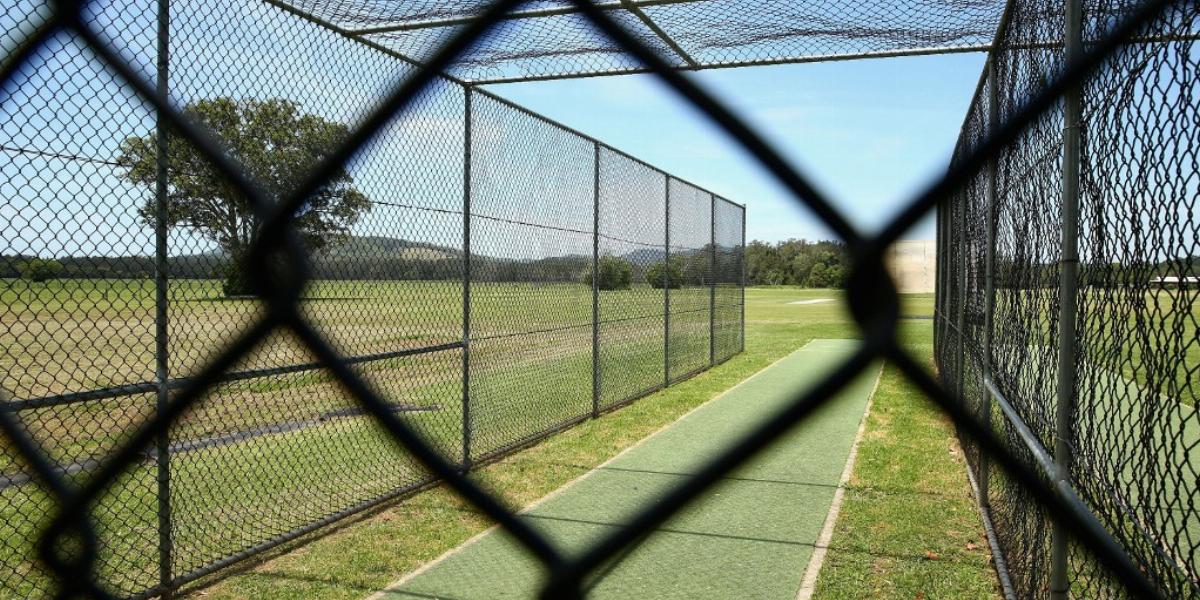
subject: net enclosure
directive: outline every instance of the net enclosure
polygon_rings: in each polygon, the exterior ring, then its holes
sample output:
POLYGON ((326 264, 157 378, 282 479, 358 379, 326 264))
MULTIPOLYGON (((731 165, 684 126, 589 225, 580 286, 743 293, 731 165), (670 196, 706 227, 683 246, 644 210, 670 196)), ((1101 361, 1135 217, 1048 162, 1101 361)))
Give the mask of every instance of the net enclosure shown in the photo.
POLYGON ((957 423, 985 506, 1002 582, 1010 595, 1196 596, 1195 314, 1192 302, 1196 237, 1196 3, 1182 1, 906 0, 902 2, 758 2, 659 0, 464 3, 171 0, 64 2, 0 0, 0 154, 0 270, 0 395, 0 594, 141 597, 160 595, 343 518, 441 481, 503 529, 546 572, 544 598, 581 598, 587 580, 797 424, 880 357, 889 360, 957 423), (641 71, 654 73, 721 126, 847 245, 853 266, 846 295, 862 334, 860 349, 768 421, 586 548, 560 549, 470 477, 470 468, 712 366, 744 349, 745 208, 478 88, 480 83, 641 71), (866 236, 764 140, 680 71, 710 67, 975 50, 989 51, 988 66, 948 173, 919 194, 883 230, 866 236), (934 211, 940 223, 934 374, 896 338, 900 302, 884 266, 888 246, 934 211))
MULTIPOLYGON (((986 50, 1003 12, 1004 0, 865 0, 600 0, 593 4, 665 59, 673 68, 696 69, 836 59, 986 50)), ((529 80, 616 73, 645 72, 646 68, 615 42, 597 30, 572 2, 544 0, 526 3, 507 14, 447 69, 452 76, 474 83, 529 80)), ((284 5, 347 34, 419 62, 426 59, 481 12, 487 1, 416 2, 295 0, 284 5)))
MULTIPOLYGON (((421 432, 436 451, 465 471, 715 365, 743 350, 743 207, 480 89, 438 76, 407 112, 389 120, 307 208, 301 232, 313 271, 296 307, 325 333, 345 361, 373 379, 391 412, 421 432)), ((0 245, 0 380, 6 409, 43 448, 55 472, 75 484, 92 477, 110 452, 269 309, 239 265, 262 223, 197 150, 157 119, 154 109, 75 34, 60 31, 11 76, 1 108, 0 245)), ((438 481, 409 453, 399 449, 295 336, 274 332, 217 377, 202 403, 172 425, 89 510, 104 535, 98 575, 117 596, 138 596, 172 589, 234 561, 438 481)), ((203 122, 274 195, 350 136, 386 88, 418 72, 413 64, 269 4, 182 0, 89 5, 85 17, 184 113, 203 122)), ((33 597, 54 592, 54 578, 36 558, 36 537, 55 502, 7 437, 0 456, 0 597, 33 597)), ((19 0, 0 19, 10 44, 48 8, 19 0)))
MULTIPOLYGON (((1200 272, 1199 105, 1195 94, 1200 88, 1200 13, 1194 3, 1178 3, 1111 56, 1096 73, 989 159, 988 166, 940 207, 938 240, 943 269, 938 278, 937 359, 944 381, 962 395, 963 404, 1030 465, 1045 464, 1044 478, 1071 485, 1083 503, 1169 598, 1200 596, 1200 412, 1200 272)), ((1097 42, 1113 18, 1132 9, 1127 3, 1089 0, 1078 4, 1074 16, 1055 2, 1033 0, 1015 3, 998 35, 962 130, 956 157, 966 157, 1069 62, 1073 38, 1076 52, 1097 42)), ((1016 596, 1122 597, 1121 578, 1114 577, 1001 470, 967 437, 964 446, 995 536, 1010 592, 1016 596)))

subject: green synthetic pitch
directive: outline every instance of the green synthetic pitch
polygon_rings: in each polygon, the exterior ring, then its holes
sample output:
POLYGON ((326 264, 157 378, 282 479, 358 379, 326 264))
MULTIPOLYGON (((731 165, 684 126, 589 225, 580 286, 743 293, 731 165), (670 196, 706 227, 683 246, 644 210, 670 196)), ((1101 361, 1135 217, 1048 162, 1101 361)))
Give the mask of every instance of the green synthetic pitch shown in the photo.
MULTIPOLYGON (((591 598, 676 597, 794 599, 829 509, 880 367, 875 365, 781 440, 648 537, 636 550, 606 567, 588 583, 591 598)), ((580 552, 600 536, 627 522, 634 514, 780 408, 799 391, 815 384, 857 348, 856 340, 815 340, 555 493, 521 516, 569 552, 580 552)), ((494 528, 390 587, 381 598, 510 599, 535 597, 545 573, 504 531, 494 528)))

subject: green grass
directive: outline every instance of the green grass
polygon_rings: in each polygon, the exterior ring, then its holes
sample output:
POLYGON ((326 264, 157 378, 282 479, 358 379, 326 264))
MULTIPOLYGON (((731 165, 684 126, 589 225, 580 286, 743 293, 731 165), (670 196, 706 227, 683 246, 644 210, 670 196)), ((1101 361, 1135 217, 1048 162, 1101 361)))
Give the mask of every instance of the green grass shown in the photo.
MULTIPOLYGON (((362 417, 331 419, 320 426, 180 455, 173 460, 177 572, 182 573, 260 540, 264 532, 280 533, 325 514, 334 499, 342 506, 420 477, 420 470, 362 417)), ((856 329, 839 303, 798 306, 787 303, 802 298, 839 297, 835 291, 766 288, 747 291, 747 351, 726 363, 596 421, 590 421, 479 471, 476 476, 515 507, 524 506, 813 338, 855 337, 856 329)), ((591 312, 578 310, 582 286, 477 285, 477 336, 541 327, 566 329, 514 344, 502 338, 473 347, 476 455, 590 405, 590 382, 579 376, 589 359, 590 327, 572 327, 589 321, 591 312), (534 307, 514 314, 513 306, 534 307)), ((415 496, 370 519, 354 524, 205 590, 214 597, 352 597, 381 586, 487 526, 487 522, 446 491, 438 489, 415 496)), ((391 350, 398 339, 417 346, 458 332, 458 287, 436 282, 399 290, 393 285, 335 281, 311 292, 307 310, 351 353, 391 350)), ((341 391, 320 374, 311 372, 224 385, 173 431, 175 440, 215 435, 350 406, 341 391)), ((42 327, 76 328, 61 335, 76 342, 89 334, 83 320, 66 317, 84 311, 95 324, 126 319, 143 327, 150 309, 147 283, 68 281, 20 290, 20 283, 0 287, 9 311, 3 318, 25 315, 42 327)), ((601 295, 603 318, 646 317, 602 328, 602 371, 624 375, 606 378, 603 399, 607 404, 660 382, 662 361, 660 295, 646 288, 601 295)), ((102 573, 116 588, 135 589, 155 582, 154 483, 147 468, 128 475, 100 501, 94 513, 109 545, 102 549, 102 573)), ((390 399, 437 409, 405 416, 451 456, 460 455, 459 354, 455 352, 361 366, 390 399)), ((153 408, 150 395, 23 413, 27 423, 60 460, 102 455, 153 408)), ((45 519, 52 504, 29 485, 0 492, 0 518, 8 530, 0 550, 1 578, 13 596, 32 596, 41 584, 24 539, 45 519), (29 573, 33 585, 19 583, 29 573)), ((176 302, 172 317, 175 342, 186 348, 220 343, 256 310, 254 302, 213 300, 217 290, 207 282, 180 282, 172 294, 194 302, 176 302)), ((148 340, 110 339, 106 350, 89 337, 74 348, 35 336, 60 367, 104 359, 116 366, 143 364, 145 357, 129 347, 148 340)), ((289 338, 271 339, 248 366, 264 366, 308 359, 289 338)), ((87 387, 70 373, 49 376, 46 394, 87 387)), ((677 347, 707 347, 707 340, 689 339, 683 319, 672 328, 677 347)), ((9 373, 21 373, 30 359, 10 349, 2 355, 9 373)), ((904 336, 928 339, 929 321, 905 320, 904 336)), ((928 314, 932 299, 906 296, 906 314, 928 314)), ((0 461, 12 460, 0 446, 0 461)), ((729 331, 717 341, 729 345, 729 331)))
POLYGON ((957 598, 988 599, 1001 597, 979 515, 965 475, 964 458, 954 435, 952 423, 916 390, 894 366, 888 365, 880 382, 844 501, 817 585, 815 599, 884 598, 957 598))
MULTIPOLYGON (((793 598, 822 526, 880 367, 877 363, 859 375, 805 421, 669 521, 589 587, 588 598, 754 598, 777 600, 793 598)), ((629 519, 790 403, 796 393, 812 386, 859 347, 858 341, 821 339, 808 344, 683 418, 523 514, 526 521, 568 553, 578 553, 629 519)), ((522 599, 535 597, 544 575, 524 550, 504 534, 490 534, 391 591, 389 598, 522 599)))
MULTIPOLYGON (((1094 373, 1098 384, 1105 383, 1110 373, 1140 385, 1146 393, 1159 394, 1173 403, 1193 406, 1200 394, 1197 372, 1200 367, 1200 289, 1176 288, 1146 290, 1117 288, 1089 288, 1080 294, 1080 316, 1078 324, 1081 356, 1094 373), (1160 360, 1164 355, 1172 360, 1160 360)), ((1052 289, 1032 289, 1022 290, 1000 289, 997 293, 997 344, 1001 346, 1013 344, 1053 354, 1057 337, 1054 314, 1057 309, 1056 291, 1052 289)))
MULTIPOLYGON (((747 289, 747 351, 719 366, 595 421, 589 421, 553 437, 529 449, 482 468, 474 476, 516 508, 524 507, 592 468, 633 443, 816 337, 856 337, 856 329, 840 303, 799 306, 787 303, 804 298, 838 298, 840 292, 779 287, 747 289)), ((358 598, 375 591, 488 527, 491 522, 448 491, 440 487, 400 502, 386 510, 317 539, 293 551, 279 555, 203 589, 204 598, 273 598, 277 597, 358 598)), ((905 320, 900 327, 906 339, 930 341, 929 320, 905 320)), ((905 296, 905 315, 926 317, 932 310, 931 296, 905 296)), ((958 490, 967 490, 965 475, 959 470, 958 490)), ((978 576, 989 584, 993 577, 984 569, 978 576)))
MULTIPOLYGON (((955 438, 952 423, 891 365, 886 365, 873 401, 829 549, 820 572, 814 597, 818 599, 892 598, 999 598, 1000 594, 982 524, 966 476, 964 458, 955 438)), ((932 356, 932 331, 933 297, 929 294, 902 295, 902 341, 914 356, 927 360, 932 356)))

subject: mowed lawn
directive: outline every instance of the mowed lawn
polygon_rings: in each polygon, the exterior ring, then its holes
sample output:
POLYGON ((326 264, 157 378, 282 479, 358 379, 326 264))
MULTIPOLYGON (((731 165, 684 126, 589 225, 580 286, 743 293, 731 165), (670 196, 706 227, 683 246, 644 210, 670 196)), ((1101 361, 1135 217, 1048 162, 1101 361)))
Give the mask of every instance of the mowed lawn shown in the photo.
MULTIPOLYGON (((1111 376, 1122 378, 1169 400, 1190 406, 1200 397, 1200 288, 1169 288, 1145 290, 1121 288, 1090 288, 1080 293, 1078 323, 1081 356, 1085 361, 1084 375, 1100 383, 1111 376)), ((996 326, 995 340, 998 366, 1014 370, 1053 369, 1057 336, 1057 292, 1052 289, 1037 288, 1023 290, 997 289, 995 322, 996 326), (1038 365, 1038 361, 1045 361, 1047 366, 1038 365)))
MULTIPOLYGON (((321 369, 223 383, 171 430, 171 478, 175 573, 183 574, 361 502, 425 480, 427 475, 374 425, 321 369)), ((543 431, 586 417, 592 412, 592 290, 583 284, 473 283, 470 423, 472 460, 533 439, 543 431)), ((154 286, 148 281, 63 280, 40 284, 1 281, 3 385, 18 401, 154 381, 154 286)), ((670 355, 664 349, 664 292, 643 286, 600 294, 601 408, 607 408, 709 365, 709 288, 671 290, 670 355)), ((316 282, 306 293, 303 309, 346 357, 359 357, 457 342, 462 338, 462 288, 455 282, 343 282, 316 282)), ((427 354, 362 362, 357 367, 398 411, 452 461, 463 461, 462 351, 451 349, 427 354)), ((154 462, 147 456, 101 499, 93 512, 106 541, 101 571, 116 591, 137 591, 156 584, 157 510, 154 462)), ((22 410, 18 416, 59 465, 81 478, 155 408, 153 393, 22 410)), ((169 349, 171 377, 187 377, 263 312, 257 300, 224 300, 215 281, 178 281, 171 284, 169 349)), ((0 590, 23 596, 36 593, 46 583, 29 558, 31 536, 53 506, 36 485, 22 483, 23 466, 6 441, 0 451, 0 590)), ((283 332, 264 341, 236 370, 254 370, 309 363, 313 357, 283 332)), ((740 290, 722 285, 717 291, 718 324, 714 348, 720 358, 735 352, 739 343, 740 290)))
MULTIPOLYGON (((818 598, 858 598, 862 588, 878 590, 877 597, 912 598, 922 591, 964 590, 975 597, 994 597, 995 578, 989 564, 981 526, 969 490, 960 454, 954 451, 952 427, 937 412, 903 387, 902 378, 892 369, 885 373, 877 406, 882 402, 890 415, 899 409, 906 430, 898 431, 873 419, 866 434, 882 443, 865 446, 858 458, 876 465, 896 464, 899 471, 884 473, 873 467, 854 480, 854 490, 886 505, 882 511, 855 505, 844 508, 828 563, 832 579, 822 576, 818 598), (886 527, 893 540, 881 553, 857 544, 886 527), (950 511, 935 518, 893 520, 896 514, 927 515, 933 510, 950 511), (921 440, 904 440, 910 428, 922 432, 921 440), (937 552, 945 559, 931 561, 925 552, 937 552), (972 549, 963 548, 964 538, 976 541, 972 549), (874 556, 883 563, 861 562, 861 558, 874 556), (941 501, 934 507, 928 503, 932 493, 941 501)), ((799 305, 790 302, 817 299, 840 299, 840 291, 781 288, 747 289, 747 350, 719 366, 594 421, 588 421, 475 472, 475 477, 515 508, 526 506, 812 339, 857 337, 857 330, 840 302, 799 305)), ((363 598, 487 528, 491 522, 445 488, 424 492, 291 551, 280 552, 201 591, 204 598, 363 598)), ((905 319, 901 324, 902 336, 917 355, 931 356, 932 295, 905 295, 905 319)))
MULTIPOLYGON (((171 464, 175 573, 182 574, 357 502, 422 480, 421 470, 364 416, 321 417, 300 427, 179 453, 171 464)), ((787 288, 747 289, 746 353, 597 420, 590 420, 476 471, 474 476, 516 508, 532 502, 812 339, 858 337, 837 291, 787 288), (835 302, 794 305, 804 299, 831 299, 835 302)), ((585 286, 474 285, 473 325, 478 337, 473 402, 491 406, 475 415, 475 440, 488 449, 590 408, 590 291, 585 286)), ((488 520, 445 489, 435 487, 300 545, 291 544, 203 589, 206 598, 357 598, 377 589, 489 526, 488 520)), ((672 308, 681 315, 671 325, 672 357, 663 356, 662 291, 644 288, 602 295, 601 361, 603 402, 607 404, 662 383, 664 360, 678 377, 707 357, 707 312, 695 313, 708 290, 673 291, 672 308)), ((425 283, 408 290, 340 281, 313 289, 305 308, 351 354, 388 351, 400 340, 415 347, 461 336, 461 295, 456 285, 425 283), (378 323, 379 339, 364 336, 359 319, 378 323)), ((124 320, 129 331, 153 327, 148 282, 129 282, 104 290, 92 282, 54 282, 8 303, 6 317, 37 314, 38 328, 76 327, 59 345, 42 340, 42 354, 57 357, 45 365, 68 369, 94 355, 152 368, 129 340, 87 338, 72 352, 70 343, 87 335, 87 321, 67 317, 88 310, 97 324, 124 320)), ((172 439, 207 439, 272 424, 302 422, 352 405, 319 371, 225 384, 173 431, 172 439)), ((115 485, 92 511, 103 541, 101 575, 115 591, 145 588, 156 584, 157 525, 154 470, 148 460, 115 485)), ((451 351, 420 357, 365 363, 359 367, 403 410, 399 413, 455 459, 461 454, 461 353, 451 351)), ((102 455, 137 419, 153 413, 152 395, 23 412, 26 422, 63 462, 102 455)), ((49 583, 30 560, 31 536, 54 507, 34 485, 16 485, 0 490, 0 597, 43 595, 49 583)), ((851 567, 852 577, 821 583, 821 597, 843 598, 864 581, 886 582, 908 564, 951 587, 990 591, 994 582, 983 550, 970 551, 965 561, 927 563, 926 547, 950 554, 936 544, 914 545, 888 566, 842 564, 836 543, 829 564, 851 567)), ((935 467, 942 493, 956 512, 954 523, 906 520, 898 538, 937 539, 947 527, 969 532, 978 529, 960 460, 939 443, 930 448, 904 444, 865 451, 867 459, 935 467)), ((172 307, 172 332, 209 327, 195 338, 172 334, 183 348, 196 348, 200 338, 221 344, 214 331, 236 332, 258 309, 254 302, 220 300, 209 282, 182 282, 172 289, 173 298, 195 297, 172 307)), ((932 296, 905 295, 904 339, 922 356, 930 355, 932 296)), ((290 338, 271 339, 244 369, 308 359, 290 338)), ((919 494, 896 492, 898 481, 891 477, 873 496, 887 498, 888 511, 906 512, 906 503, 928 501, 919 494)), ((863 536, 882 526, 878 516, 847 508, 839 525, 839 540, 848 522, 863 536)), ((78 391, 103 382, 48 375, 43 393, 78 391)), ((947 441, 951 428, 928 408, 916 414, 919 429, 947 441)), ((923 580, 910 575, 891 597, 911 597, 923 580)), ((721 310, 735 314, 734 290, 719 291, 721 310)), ((854 483, 870 493, 878 476, 866 476, 854 483)), ((892 434, 873 423, 867 434, 892 440, 892 434)), ((893 389, 896 373, 887 372, 882 392, 893 389)), ((28 362, 8 346, 4 360, 28 362)), ((723 345, 737 340, 727 329, 718 336, 723 345)), ((5 473, 16 468, 7 449, 5 473)), ((851 557, 870 551, 847 547, 851 557)))

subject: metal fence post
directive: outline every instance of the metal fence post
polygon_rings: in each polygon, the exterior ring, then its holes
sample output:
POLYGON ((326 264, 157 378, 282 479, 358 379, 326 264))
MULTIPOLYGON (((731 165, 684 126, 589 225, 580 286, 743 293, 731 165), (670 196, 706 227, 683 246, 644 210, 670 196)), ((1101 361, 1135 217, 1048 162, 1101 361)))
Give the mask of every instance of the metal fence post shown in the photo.
MULTIPOLYGON (((164 411, 169 400, 169 385, 168 238, 169 121, 162 110, 157 110, 156 116, 155 257, 155 312, 156 412, 164 411)), ((163 428, 156 439, 156 459, 159 581, 162 597, 170 597, 172 593, 173 569, 173 551, 170 494, 170 428, 163 428)), ((163 99, 169 94, 169 0, 157 0, 157 13, 156 91, 163 99)))
MULTIPOLYGON (((1062 210, 1062 228, 1059 301, 1060 305, 1057 398, 1054 455, 1057 481, 1069 483, 1071 467, 1071 443, 1077 387, 1076 360, 1076 324, 1078 277, 1078 245, 1081 97, 1080 90, 1077 85, 1064 94, 1062 210)), ((1068 570, 1068 533, 1064 524, 1055 520, 1052 537, 1050 591, 1052 598, 1067 599, 1070 584, 1068 570)), ((1082 0, 1065 0, 1065 65, 1075 64, 1082 55, 1082 0)))
POLYGON ((740 331, 740 347, 739 352, 745 352, 745 341, 746 337, 745 332, 746 321, 745 317, 746 309, 746 298, 745 293, 747 281, 746 275, 747 269, 746 221, 746 209, 743 205, 742 209, 741 228, 741 266, 740 288, 741 300, 740 331))
POLYGON ((597 418, 600 413, 600 383, 599 318, 599 251, 600 205, 600 147, 598 142, 593 142, 594 154, 593 209, 593 230, 592 281, 592 355, 593 359, 592 372, 592 417, 597 418))
POLYGON ((942 201, 938 203, 935 213, 935 289, 934 329, 933 333, 935 366, 940 379, 942 372, 942 367, 940 355, 943 312, 942 308, 944 299, 942 288, 944 282, 943 275, 943 265, 945 258, 943 247, 944 237, 943 226, 942 228, 944 208, 942 201))
POLYGON ((959 283, 954 298, 956 315, 955 319, 958 339, 956 362, 955 383, 959 401, 965 404, 964 392, 966 348, 966 301, 968 277, 968 272, 966 260, 967 254, 967 242, 965 232, 966 223, 967 201, 965 194, 961 193, 954 197, 957 207, 957 227, 953 227, 958 233, 956 237, 956 274, 959 283))
POLYGON ((716 365, 716 196, 708 193, 708 338, 708 366, 716 365))
POLYGON ((664 387, 670 384, 670 250, 670 176, 664 173, 665 199, 664 256, 663 260, 662 279, 664 295, 664 387))
POLYGON ((940 368, 938 360, 939 332, 938 334, 940 307, 940 289, 941 263, 942 259, 940 246, 941 230, 940 204, 938 204, 933 211, 935 223, 934 226, 935 234, 935 273, 934 292, 933 329, 932 333, 933 347, 933 355, 935 374, 936 376, 940 368))
MULTIPOLYGON (((993 156, 988 162, 986 170, 986 220, 984 342, 983 378, 991 379, 993 360, 993 335, 995 300, 995 267, 997 214, 997 161, 993 156)), ((987 68, 987 91, 988 95, 987 118, 987 130, 994 133, 999 126, 998 87, 994 57, 989 57, 987 68)), ((988 452, 980 452, 976 477, 979 488, 980 502, 985 508, 988 504, 990 461, 988 452)), ((992 414, 991 395, 985 385, 981 397, 982 423, 990 431, 992 414)))
POLYGON ((464 90, 464 143, 463 194, 463 270, 462 293, 462 423, 463 445, 462 467, 465 472, 471 467, 471 422, 470 401, 471 291, 471 193, 472 107, 473 89, 467 86, 464 90))

